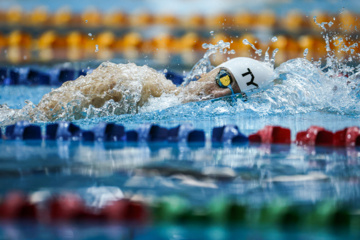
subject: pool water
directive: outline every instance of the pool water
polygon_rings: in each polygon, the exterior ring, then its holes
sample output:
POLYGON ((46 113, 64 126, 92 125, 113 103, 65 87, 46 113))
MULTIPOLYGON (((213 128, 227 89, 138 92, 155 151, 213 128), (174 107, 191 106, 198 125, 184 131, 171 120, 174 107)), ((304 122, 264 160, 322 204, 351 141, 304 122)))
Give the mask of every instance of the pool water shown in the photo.
POLYGON ((181 239, 187 239, 191 240, 200 239, 237 239, 241 238, 248 239, 269 239, 273 240, 280 239, 296 239, 294 240, 311 239, 317 240, 326 239, 332 240, 339 239, 357 239, 355 235, 351 235, 334 232, 319 231, 313 232, 309 231, 297 232, 292 230, 288 230, 273 228, 254 229, 242 227, 225 228, 217 226, 202 226, 196 225, 183 227, 178 225, 162 225, 151 228, 134 229, 111 225, 83 225, 79 224, 56 226, 30 226, 26 224, 15 224, 17 225, 5 226, 0 229, 1 236, 11 236, 11 239, 47 239, 51 236, 51 239, 103 239, 107 240, 124 239, 181 239))
MULTIPOLYGON (((78 194, 89 207, 100 208, 109 201, 125 197, 140 199, 150 204, 157 200, 170 196, 177 196, 187 200, 193 208, 202 208, 214 199, 226 198, 254 209, 275 205, 281 202, 294 206, 318 207, 326 203, 346 207, 353 215, 358 216, 360 193, 359 175, 360 159, 360 148, 342 148, 299 146, 295 145, 213 144, 211 140, 212 128, 230 124, 238 126, 240 131, 246 135, 254 133, 267 125, 279 125, 290 129, 293 141, 297 132, 305 130, 314 124, 334 132, 348 127, 359 125, 360 103, 359 79, 356 74, 345 77, 328 64, 327 71, 321 71, 318 65, 304 59, 293 59, 279 66, 275 71, 277 78, 268 88, 248 96, 248 100, 233 102, 225 100, 196 102, 179 105, 174 96, 169 95, 153 98, 135 114, 114 115, 109 109, 110 104, 100 108, 102 114, 97 117, 86 115, 87 109, 83 110, 85 118, 78 120, 68 116, 61 120, 72 121, 83 129, 90 129, 100 122, 112 122, 123 125, 128 130, 136 129, 144 123, 151 123, 170 128, 186 122, 205 132, 207 141, 203 144, 171 143, 144 143, 57 141, 18 141, 2 140, 0 147, 0 195, 15 189, 22 191, 38 200, 57 193, 70 192, 78 194)), ((239 227, 211 225, 199 226, 176 224, 150 224, 144 227, 126 227, 107 225, 68 224, 52 226, 30 223, 2 223, 0 231, 9 238, 28 238, 29 234, 35 239, 45 238, 50 235, 60 239, 79 239, 84 238, 107 239, 197 239, 205 234, 206 238, 221 239, 247 238, 262 239, 294 238, 299 239, 318 239, 357 238, 358 231, 334 233, 330 228, 305 231, 297 229, 284 228, 274 220, 273 226, 239 227)), ((4 86, 0 88, 1 104, 6 104, 11 110, 37 104, 45 93, 51 91, 51 87, 4 86)), ((6 125, 7 115, 0 111, 1 126, 6 125)), ((34 121, 45 131, 46 122, 34 121)))
MULTIPOLYGON (((359 210, 360 188, 359 179, 360 157, 360 149, 350 148, 305 147, 294 145, 255 145, 251 144, 235 145, 217 145, 210 142, 212 128, 234 123, 246 135, 252 134, 267 125, 278 125, 290 128, 293 141, 297 132, 304 130, 313 125, 322 126, 329 130, 334 131, 358 124, 358 114, 318 110, 299 113, 267 113, 246 110, 233 113, 235 107, 225 101, 214 103, 206 102, 186 104, 152 112, 78 120, 74 122, 84 129, 90 129, 99 122, 105 121, 123 124, 127 130, 138 128, 142 123, 153 123, 170 128, 182 123, 191 123, 197 128, 205 131, 207 140, 203 145, 156 143, 125 143, 50 141, 17 141, 3 140, 0 146, 0 175, 0 191, 2 195, 15 189, 20 190, 28 194, 44 194, 48 196, 56 193, 71 192, 78 194, 85 200, 88 206, 101 207, 106 201, 126 196, 144 199, 149 202, 168 196, 179 196, 190 201, 194 208, 207 205, 210 200, 222 197, 234 199, 236 202, 258 208, 274 204, 280 200, 289 204, 316 206, 326 202, 345 205, 353 211, 359 210), (204 108, 225 108, 212 116, 199 110, 204 108)), ((151 224, 145 227, 130 228, 121 226, 83 224, 47 225, 26 223, 1 224, 0 230, 4 236, 14 236, 18 239, 45 239, 50 236, 55 239, 177 239, 197 239, 204 236, 209 239, 232 239, 240 237, 262 239, 306 239, 310 236, 314 239, 357 239, 357 232, 335 233, 326 229, 304 231, 284 228, 277 225, 270 227, 227 227, 214 225, 194 226, 171 224, 151 224)), ((40 100, 39 96, 49 91, 49 87, 17 87, 1 87, 2 101, 8 103, 11 108, 19 108, 25 105, 24 100, 29 100, 35 103, 40 100)), ((45 123, 38 123, 44 130, 45 123)))

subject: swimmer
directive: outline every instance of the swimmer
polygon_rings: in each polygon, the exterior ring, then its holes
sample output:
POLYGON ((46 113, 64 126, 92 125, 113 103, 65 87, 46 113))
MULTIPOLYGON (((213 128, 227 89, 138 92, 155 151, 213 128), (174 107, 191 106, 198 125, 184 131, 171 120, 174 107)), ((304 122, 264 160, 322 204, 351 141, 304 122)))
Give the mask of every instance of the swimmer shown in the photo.
POLYGON ((101 108, 106 102, 111 100, 117 104, 116 114, 136 113, 138 109, 148 102, 151 97, 159 97, 164 94, 173 94, 177 96, 182 103, 207 100, 239 93, 248 93, 257 89, 260 89, 268 83, 273 80, 273 69, 264 63, 253 59, 243 57, 239 57, 225 62, 206 74, 203 74, 198 81, 192 81, 185 86, 177 87, 162 74, 153 69, 146 66, 137 66, 131 63, 127 64, 116 64, 107 62, 102 64, 90 74, 82 76, 75 80, 66 82, 60 87, 43 96, 38 105, 30 111, 29 118, 34 121, 36 119, 42 121, 53 121, 61 119, 66 119, 67 114, 73 115, 75 119, 83 118, 82 109, 87 109, 91 105, 95 108, 101 108))

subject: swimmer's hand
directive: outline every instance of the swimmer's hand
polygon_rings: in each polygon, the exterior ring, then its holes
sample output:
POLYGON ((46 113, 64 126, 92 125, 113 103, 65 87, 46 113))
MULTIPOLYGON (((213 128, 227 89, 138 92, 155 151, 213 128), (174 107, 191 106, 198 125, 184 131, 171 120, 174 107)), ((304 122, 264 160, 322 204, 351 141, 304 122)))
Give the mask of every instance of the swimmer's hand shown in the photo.
MULTIPOLYGON (((228 96, 232 94, 230 88, 222 88, 217 85, 215 79, 220 70, 219 68, 213 70, 208 73, 202 75, 198 81, 191 81, 187 86, 183 88, 181 93, 184 95, 184 103, 188 102, 199 101, 207 100, 221 97, 228 96)), ((231 85, 235 93, 239 93, 240 90, 236 82, 237 81, 233 81, 231 85)))

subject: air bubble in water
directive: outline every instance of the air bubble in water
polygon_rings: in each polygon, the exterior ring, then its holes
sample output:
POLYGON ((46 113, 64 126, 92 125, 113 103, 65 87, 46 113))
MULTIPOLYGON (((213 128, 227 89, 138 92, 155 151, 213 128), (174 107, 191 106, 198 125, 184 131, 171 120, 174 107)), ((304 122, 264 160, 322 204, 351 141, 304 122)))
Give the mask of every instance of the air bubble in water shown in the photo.
POLYGON ((95 52, 98 52, 99 50, 99 49, 98 45, 95 45, 95 52))
POLYGON ((91 37, 92 35, 92 33, 87 33, 89 34, 87 35, 91 37))
POLYGON ((272 36, 271 42, 276 42, 278 40, 276 36, 274 36, 273 38, 272 36))
POLYGON ((214 31, 210 31, 210 35, 213 36, 214 35, 214 31))

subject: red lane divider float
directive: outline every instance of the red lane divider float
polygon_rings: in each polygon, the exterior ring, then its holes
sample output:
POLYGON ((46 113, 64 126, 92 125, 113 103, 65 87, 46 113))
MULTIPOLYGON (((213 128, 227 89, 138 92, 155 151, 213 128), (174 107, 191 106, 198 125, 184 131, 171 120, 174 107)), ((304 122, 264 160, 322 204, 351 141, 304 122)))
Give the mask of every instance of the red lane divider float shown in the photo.
POLYGON ((147 219, 149 218, 148 214, 148 210, 146 208, 143 204, 139 202, 135 202, 128 199, 121 199, 123 200, 119 200, 109 203, 111 204, 106 205, 102 212, 101 213, 107 220, 111 222, 132 223, 146 223, 147 219))
POLYGON ((27 219, 32 220, 37 218, 38 214, 37 210, 36 205, 30 202, 28 196, 24 195, 22 192, 15 191, 7 194, 2 201, 0 205, 0 219, 5 220, 12 220, 27 219))
POLYGON ((53 222, 58 222, 69 221, 82 218, 84 215, 88 215, 83 200, 78 196, 74 194, 62 194, 64 195, 55 196, 51 198, 48 202, 47 207, 47 211, 42 214, 44 218, 42 218, 53 222))
POLYGON ((122 199, 115 201, 111 201, 101 208, 93 208, 87 207, 81 198, 74 194, 65 194, 53 197, 48 203, 49 219, 52 222, 61 222, 81 220, 86 221, 101 221, 114 222, 128 224, 143 224, 147 222, 148 218, 148 209, 140 202, 132 201, 128 199, 122 199))
POLYGON ((290 129, 281 127, 279 126, 265 126, 264 128, 260 130, 256 133, 249 136, 249 141, 252 142, 262 143, 273 144, 290 144, 291 142, 291 133, 290 129))
POLYGON ((351 127, 338 131, 334 133, 323 128, 318 126, 311 126, 308 130, 304 131, 298 132, 296 136, 296 143, 299 145, 322 146, 346 147, 351 147, 360 146, 360 129, 357 127, 351 127))
POLYGON ((331 132, 321 127, 315 126, 311 126, 308 130, 299 132, 297 133, 295 142, 299 145, 322 146, 332 146, 333 144, 334 134, 331 132))
POLYGON ((69 222, 80 221, 102 221, 126 224, 144 224, 148 222, 150 215, 147 207, 141 202, 126 199, 121 199, 109 202, 104 207, 91 207, 87 206, 81 197, 75 194, 67 193, 59 195, 55 195, 45 200, 45 203, 36 204, 30 201, 29 197, 21 192, 17 191, 13 191, 8 193, 3 199, 0 205, 0 220, 5 221, 30 220, 32 221, 37 220, 38 222, 49 223, 69 222))
POLYGON ((334 136, 334 140, 333 142, 334 146, 339 147, 349 147, 360 146, 360 129, 357 127, 350 127, 339 131, 335 132, 334 136))

